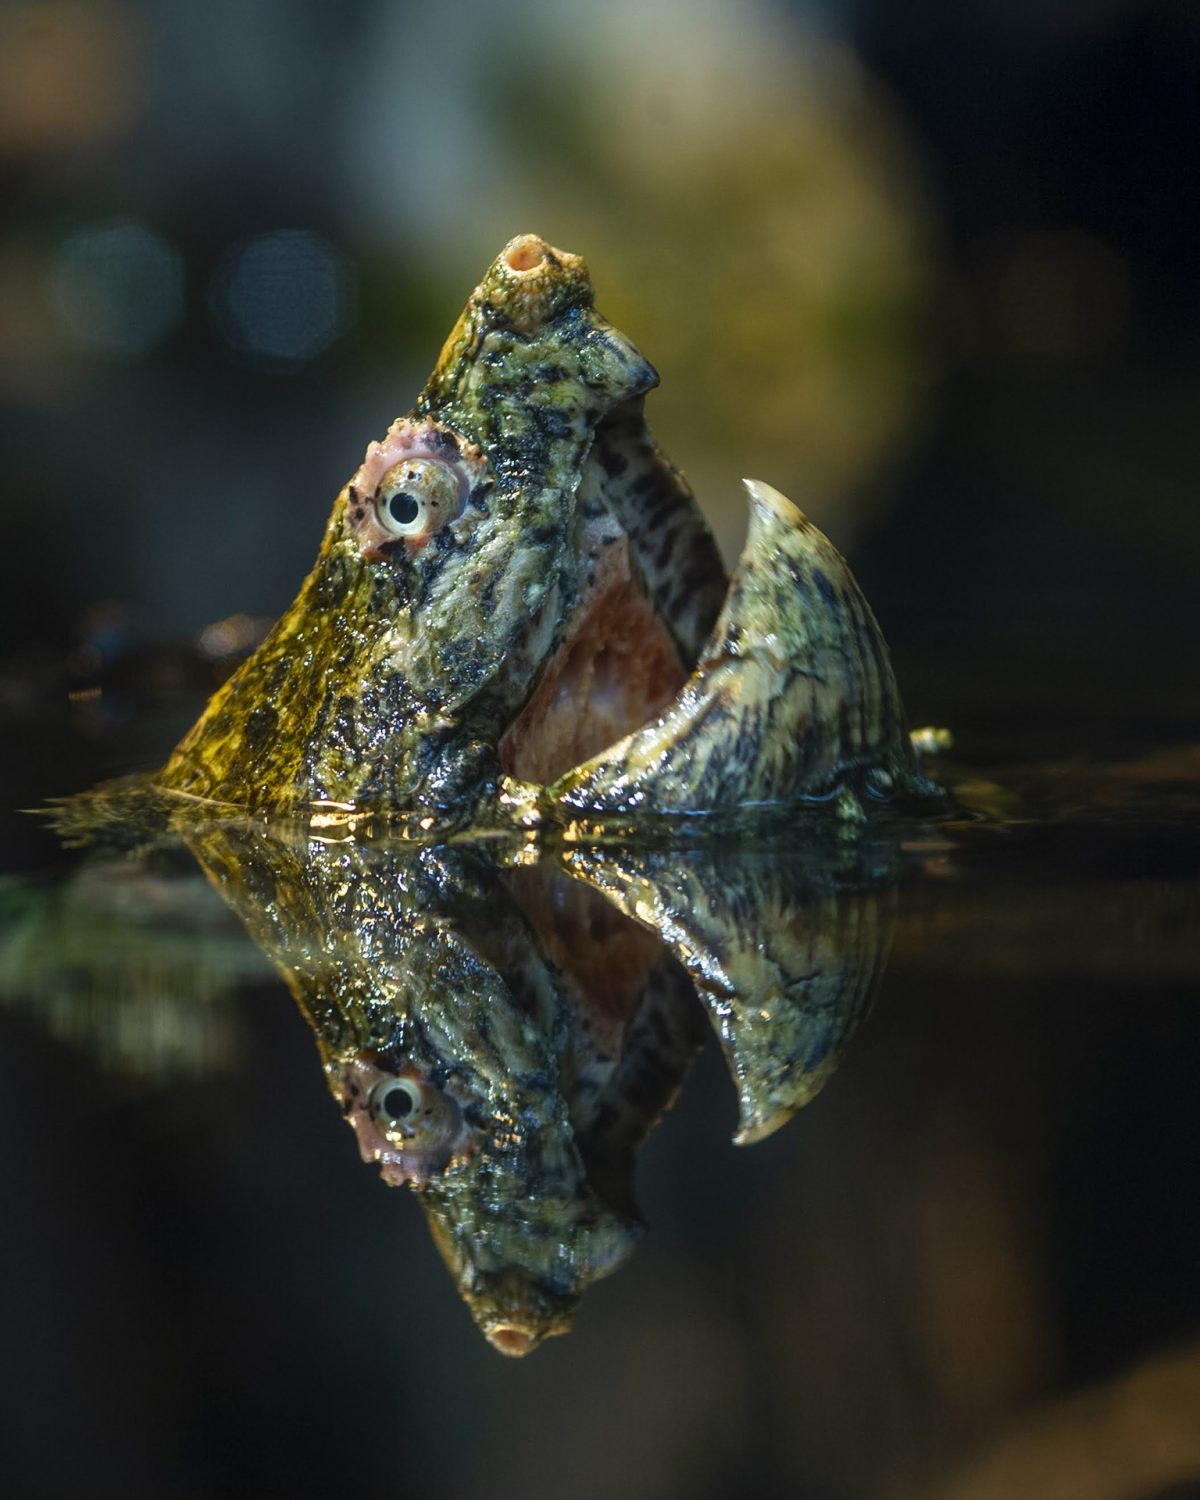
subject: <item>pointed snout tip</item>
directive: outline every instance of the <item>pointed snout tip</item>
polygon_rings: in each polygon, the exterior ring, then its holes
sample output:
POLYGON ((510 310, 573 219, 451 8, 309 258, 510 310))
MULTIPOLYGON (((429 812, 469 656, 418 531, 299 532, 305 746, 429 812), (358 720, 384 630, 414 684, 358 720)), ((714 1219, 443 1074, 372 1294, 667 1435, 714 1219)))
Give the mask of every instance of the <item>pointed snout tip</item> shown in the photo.
POLYGON ((587 278, 587 269, 581 257, 554 245, 537 233, 527 232, 513 237, 500 252, 499 262, 504 272, 518 280, 533 279, 554 271, 587 278))
POLYGON ((501 253, 502 262, 509 271, 520 274, 533 271, 541 267, 552 247, 541 236, 531 232, 526 232, 513 237, 505 246, 501 253))
POLYGON ((498 1324, 487 1330, 486 1337, 493 1347, 499 1352, 511 1358, 522 1358, 529 1353, 542 1341, 538 1333, 514 1324, 498 1324))

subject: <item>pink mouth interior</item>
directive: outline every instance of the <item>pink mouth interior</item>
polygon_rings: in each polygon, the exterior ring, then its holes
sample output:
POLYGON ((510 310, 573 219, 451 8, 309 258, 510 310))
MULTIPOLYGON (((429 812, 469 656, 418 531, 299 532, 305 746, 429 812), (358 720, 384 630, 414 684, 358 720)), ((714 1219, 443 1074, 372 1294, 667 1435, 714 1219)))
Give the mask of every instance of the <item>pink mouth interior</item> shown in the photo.
POLYGON ((587 586, 566 636, 525 707, 501 739, 499 750, 503 771, 519 779, 548 784, 656 716, 677 695, 688 675, 670 634, 649 603, 641 583, 631 572, 627 540, 622 537, 601 552, 593 581, 587 586))

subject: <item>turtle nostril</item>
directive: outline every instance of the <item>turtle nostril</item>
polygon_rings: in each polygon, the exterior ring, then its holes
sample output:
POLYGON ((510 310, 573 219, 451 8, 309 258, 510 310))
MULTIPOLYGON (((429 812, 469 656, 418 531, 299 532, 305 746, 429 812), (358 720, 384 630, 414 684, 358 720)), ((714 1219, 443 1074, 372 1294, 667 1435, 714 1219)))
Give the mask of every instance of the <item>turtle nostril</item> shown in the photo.
POLYGON ((526 1330, 510 1324, 499 1324, 488 1330, 487 1337, 494 1347, 503 1354, 514 1357, 519 1357, 528 1353, 537 1343, 537 1337, 526 1330))
POLYGON ((544 246, 535 235, 525 235, 517 238, 509 245, 504 253, 504 261, 508 268, 514 272, 523 273, 533 270, 540 266, 546 258, 544 246))

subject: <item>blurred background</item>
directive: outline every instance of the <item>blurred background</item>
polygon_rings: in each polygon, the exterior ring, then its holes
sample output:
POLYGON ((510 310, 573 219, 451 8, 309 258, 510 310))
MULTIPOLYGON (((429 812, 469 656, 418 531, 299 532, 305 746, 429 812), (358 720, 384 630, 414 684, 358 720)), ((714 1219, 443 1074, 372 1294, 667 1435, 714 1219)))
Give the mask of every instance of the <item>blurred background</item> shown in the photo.
MULTIPOLYGON (((143 683, 162 642, 190 640, 216 661, 287 604, 314 556, 331 501, 367 445, 413 400, 469 290, 509 236, 532 229, 589 260, 602 309, 661 370, 648 412, 663 446, 689 474, 731 561, 744 534, 743 473, 789 493, 847 551, 892 643, 912 721, 951 724, 967 758, 1091 752, 1110 757, 1196 736, 1200 459, 1200 7, 1160 0, 567 0, 413 6, 381 0, 11 0, 0 7, 1 763, 16 801, 69 790, 130 762, 86 685, 125 660, 143 683), (78 699, 46 728, 45 699, 78 699)), ((281 988, 250 967, 241 1041, 214 1048, 215 1079, 152 1091, 106 1080, 32 1021, 5 1017, 0 1164, 8 1198, 0 1483, 17 1496, 289 1494, 694 1497, 1168 1497, 1200 1495, 1200 1323, 1194 842, 1163 832, 1132 850, 1096 838, 1018 847, 982 898, 936 849, 905 897, 883 1000, 833 1086, 790 1130, 748 1154, 730 1151, 731 1091, 710 1051, 647 1157, 641 1192, 654 1232, 632 1266, 589 1298, 576 1333, 514 1367, 482 1345, 406 1196, 383 1191, 336 1119, 306 1033, 281 988)), ((4 864, 55 857, 30 820, 13 821, 4 864)), ((152 765, 195 710, 194 698, 138 757, 152 765)), ((79 934, 93 959, 109 922, 79 934)))
POLYGON ((332 498, 370 440, 411 403, 470 287, 509 236, 531 228, 589 258, 603 309, 662 371, 650 416, 665 448, 688 471, 731 559, 744 533, 740 475, 765 477, 797 500, 850 553, 896 651, 914 718, 1057 742, 1173 731, 1195 711, 1198 674, 1183 672, 1179 642, 1194 639, 1200 530, 1196 509, 1200 202, 1200 13, 1167 0, 966 0, 952 7, 915 0, 612 0, 611 4, 463 1, 436 10, 372 1, 33 0, 0 8, 0 371, 5 461, 0 636, 10 651, 47 641, 109 654, 130 642, 193 635, 218 618, 278 614, 311 561, 332 498))

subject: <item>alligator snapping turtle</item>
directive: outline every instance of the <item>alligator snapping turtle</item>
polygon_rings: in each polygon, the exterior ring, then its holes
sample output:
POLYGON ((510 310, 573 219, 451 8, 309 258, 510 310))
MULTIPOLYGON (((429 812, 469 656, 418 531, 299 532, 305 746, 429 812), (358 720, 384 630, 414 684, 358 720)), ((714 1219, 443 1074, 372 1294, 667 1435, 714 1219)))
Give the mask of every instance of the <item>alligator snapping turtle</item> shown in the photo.
POLYGON ((745 550, 729 587, 713 540, 685 480, 660 452, 644 423, 643 401, 658 375, 631 343, 595 312, 592 283, 581 259, 526 234, 509 242, 470 297, 411 413, 393 423, 337 497, 315 567, 273 632, 216 695, 158 776, 160 787, 254 810, 295 813, 318 805, 415 817, 426 830, 606 814, 701 813, 838 795, 853 815, 866 797, 930 793, 915 764, 884 642, 868 607, 838 551, 790 502, 766 485, 748 480, 752 516, 745 550))

